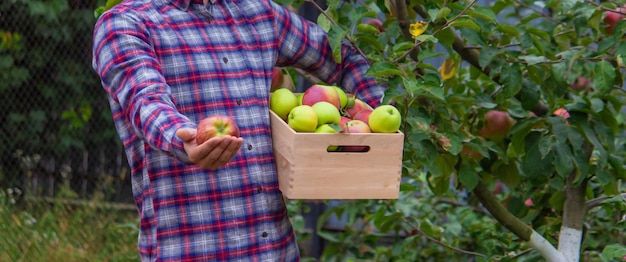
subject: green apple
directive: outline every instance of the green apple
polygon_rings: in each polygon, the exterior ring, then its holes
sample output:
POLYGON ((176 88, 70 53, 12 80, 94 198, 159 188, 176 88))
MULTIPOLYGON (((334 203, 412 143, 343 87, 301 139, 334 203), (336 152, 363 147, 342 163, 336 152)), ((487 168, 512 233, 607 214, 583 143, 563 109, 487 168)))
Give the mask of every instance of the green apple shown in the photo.
POLYGON ((369 125, 372 131, 376 133, 394 133, 398 131, 400 127, 401 123, 401 115, 397 108, 391 105, 381 105, 372 111, 369 117, 369 125))
POLYGON ((298 101, 298 105, 302 105, 302 99, 304 94, 303 93, 299 93, 297 96, 298 101))
POLYGON ((323 101, 314 104, 312 107, 315 111, 318 117, 318 125, 327 124, 334 124, 332 123, 338 124, 340 123, 341 115, 339 111, 333 104, 323 101))
MULTIPOLYGON (((315 132, 316 133, 321 133, 336 134, 341 132, 342 128, 337 124, 323 124, 318 126, 315 132)), ((337 145, 329 145, 327 148, 327 152, 335 152, 339 150, 339 146, 337 145)))
POLYGON ((295 107, 289 112, 287 120, 288 125, 297 132, 315 132, 316 128, 317 128, 318 118, 317 114, 313 108, 313 107, 306 105, 301 105, 295 107))
POLYGON ((275 90, 271 96, 270 101, 270 109, 280 117, 281 119, 286 120, 288 115, 290 111, 298 105, 298 100, 295 94, 291 90, 284 88, 280 88, 275 90))
POLYGON ((340 108, 342 109, 346 108, 346 107, 348 103, 348 97, 345 92, 344 90, 337 86, 332 86, 337 92, 339 96, 340 100, 340 108))

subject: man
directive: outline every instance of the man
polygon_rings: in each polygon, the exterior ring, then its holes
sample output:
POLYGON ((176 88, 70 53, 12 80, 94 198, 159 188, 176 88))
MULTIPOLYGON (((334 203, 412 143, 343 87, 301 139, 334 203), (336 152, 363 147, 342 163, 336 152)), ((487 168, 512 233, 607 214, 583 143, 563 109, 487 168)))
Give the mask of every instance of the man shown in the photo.
POLYGON ((268 0, 218 0, 210 3, 200 0, 137 0, 123 2, 102 15, 95 26, 93 52, 93 66, 99 75, 110 102, 117 130, 122 141, 131 167, 134 197, 140 216, 139 249, 142 261, 299 261, 299 255, 295 238, 278 184, 273 155, 268 108, 269 88, 273 66, 295 66, 303 69, 328 83, 335 83, 373 106, 377 106, 383 94, 383 88, 364 74, 369 64, 348 46, 343 46, 343 62, 335 64, 326 34, 322 29, 268 0), (241 137, 214 138, 200 145, 195 143, 195 129, 199 120, 210 115, 228 115, 239 125, 241 137))

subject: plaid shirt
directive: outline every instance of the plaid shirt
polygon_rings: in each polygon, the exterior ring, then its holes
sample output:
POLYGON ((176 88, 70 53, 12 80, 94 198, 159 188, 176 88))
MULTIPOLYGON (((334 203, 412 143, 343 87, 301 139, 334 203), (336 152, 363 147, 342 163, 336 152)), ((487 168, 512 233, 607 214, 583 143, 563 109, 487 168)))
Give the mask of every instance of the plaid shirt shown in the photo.
POLYGON ((278 185, 272 149, 268 104, 269 89, 273 66, 294 66, 304 69, 328 83, 336 83, 376 107, 384 91, 372 78, 363 76, 369 65, 353 50, 344 45, 342 64, 335 63, 325 34, 322 29, 269 0, 219 0, 204 7, 201 0, 136 0, 123 2, 101 16, 95 27, 93 51, 93 65, 108 96, 116 127, 126 152, 131 169, 133 194, 140 216, 139 251, 143 261, 205 261, 209 260, 280 261, 297 261, 299 256, 296 241, 278 185), (195 128, 199 119, 214 114, 229 115, 237 121, 244 144, 236 156, 225 166, 215 171, 203 170, 189 162, 180 139, 175 136, 175 131, 182 127, 195 128))

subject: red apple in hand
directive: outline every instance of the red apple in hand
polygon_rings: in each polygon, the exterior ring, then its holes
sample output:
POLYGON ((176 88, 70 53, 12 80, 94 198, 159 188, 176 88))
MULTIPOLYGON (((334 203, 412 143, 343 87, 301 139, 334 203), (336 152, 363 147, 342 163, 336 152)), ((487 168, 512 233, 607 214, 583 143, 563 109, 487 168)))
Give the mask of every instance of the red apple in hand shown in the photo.
POLYGON ((215 115, 203 119, 198 123, 196 138, 197 144, 201 144, 213 137, 219 137, 230 136, 239 137, 239 129, 237 125, 233 119, 227 116, 219 115, 215 115))
POLYGON ((511 128, 515 124, 515 120, 509 116, 507 112, 495 110, 491 110, 485 114, 484 119, 484 124, 480 131, 480 133, 483 137, 497 141, 504 139, 508 134, 511 128))

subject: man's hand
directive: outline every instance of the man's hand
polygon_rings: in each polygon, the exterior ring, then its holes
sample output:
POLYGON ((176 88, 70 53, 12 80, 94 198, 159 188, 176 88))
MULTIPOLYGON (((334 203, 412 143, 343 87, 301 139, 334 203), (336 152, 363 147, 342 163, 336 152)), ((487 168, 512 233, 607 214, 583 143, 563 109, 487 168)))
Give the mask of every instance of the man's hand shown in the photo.
POLYGON ((215 170, 227 164, 237 153, 242 145, 243 139, 239 137, 228 136, 222 137, 214 137, 199 145, 196 142, 196 130, 186 128, 182 128, 176 131, 176 136, 184 142, 184 148, 191 162, 205 169, 215 170))

